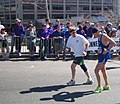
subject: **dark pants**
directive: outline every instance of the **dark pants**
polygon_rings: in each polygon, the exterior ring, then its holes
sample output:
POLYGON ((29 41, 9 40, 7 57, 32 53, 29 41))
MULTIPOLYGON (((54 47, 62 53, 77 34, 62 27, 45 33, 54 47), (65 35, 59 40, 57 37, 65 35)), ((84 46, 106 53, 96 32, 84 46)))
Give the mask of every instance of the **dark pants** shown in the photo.
POLYGON ((42 39, 40 40, 39 49, 40 47, 39 52, 40 57, 42 54, 42 57, 46 57, 48 52, 48 40, 46 39, 44 40, 42 39))
POLYGON ((20 37, 15 37, 15 42, 16 42, 15 46, 16 50, 18 53, 22 51, 21 50, 22 38, 20 37))

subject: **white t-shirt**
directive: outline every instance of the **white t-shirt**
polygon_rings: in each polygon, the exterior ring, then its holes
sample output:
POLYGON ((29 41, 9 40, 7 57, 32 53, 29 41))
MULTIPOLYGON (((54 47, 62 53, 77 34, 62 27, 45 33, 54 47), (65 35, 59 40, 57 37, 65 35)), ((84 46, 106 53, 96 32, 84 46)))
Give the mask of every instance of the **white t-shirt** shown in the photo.
POLYGON ((4 40, 7 39, 6 34, 7 36, 7 32, 6 32, 3 34, 0 33, 0 40, 4 40))
POLYGON ((77 34, 76 33, 76 37, 74 37, 70 36, 67 42, 67 43, 66 47, 71 48, 72 48, 73 51, 75 55, 75 57, 77 57, 84 56, 82 54, 85 48, 85 44, 89 44, 89 42, 84 36, 77 34))
POLYGON ((120 37, 120 30, 117 30, 116 35, 118 37, 120 37))

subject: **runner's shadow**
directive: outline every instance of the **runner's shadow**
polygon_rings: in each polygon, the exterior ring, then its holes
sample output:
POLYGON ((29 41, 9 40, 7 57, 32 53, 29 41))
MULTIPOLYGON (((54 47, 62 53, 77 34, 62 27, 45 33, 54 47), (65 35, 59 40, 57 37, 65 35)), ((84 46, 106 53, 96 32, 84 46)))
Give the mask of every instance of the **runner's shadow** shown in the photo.
POLYGON ((25 94, 35 92, 45 92, 58 91, 60 89, 67 87, 67 85, 56 85, 52 86, 38 87, 30 88, 30 89, 25 91, 21 91, 20 94, 25 94))
POLYGON ((54 100, 58 102, 75 102, 75 98, 77 98, 82 97, 88 95, 93 94, 93 91, 86 91, 82 92, 75 92, 71 93, 67 92, 61 92, 52 96, 51 98, 42 98, 39 100, 43 101, 50 100, 54 100))
POLYGON ((106 70, 116 69, 120 69, 120 67, 107 67, 106 70))
MULTIPOLYGON (((71 87, 73 86, 63 85, 55 85, 51 86, 39 87, 30 88, 29 90, 18 92, 21 94, 26 94, 34 92, 48 92, 55 91, 59 91, 59 89, 62 89, 66 87, 71 87)), ((84 85, 82 84, 76 84, 72 87, 77 86, 84 85)))

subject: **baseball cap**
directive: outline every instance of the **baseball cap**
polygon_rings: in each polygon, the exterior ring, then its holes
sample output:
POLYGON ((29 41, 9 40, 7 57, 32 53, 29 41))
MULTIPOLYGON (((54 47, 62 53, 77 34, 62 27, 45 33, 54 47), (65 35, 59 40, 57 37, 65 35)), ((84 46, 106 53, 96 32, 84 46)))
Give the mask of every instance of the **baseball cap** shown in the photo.
POLYGON ((29 27, 34 27, 34 25, 33 24, 29 24, 29 27))
POLYGON ((21 20, 17 18, 16 21, 17 22, 21 22, 21 20))

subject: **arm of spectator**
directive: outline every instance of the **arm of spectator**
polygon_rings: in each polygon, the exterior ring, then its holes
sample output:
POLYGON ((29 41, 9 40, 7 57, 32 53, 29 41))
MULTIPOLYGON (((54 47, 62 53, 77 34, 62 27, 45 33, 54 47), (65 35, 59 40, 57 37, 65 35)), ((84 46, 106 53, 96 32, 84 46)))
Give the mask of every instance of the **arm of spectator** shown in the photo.
POLYGON ((21 32, 24 37, 25 33, 25 32, 23 24, 21 27, 21 32))

